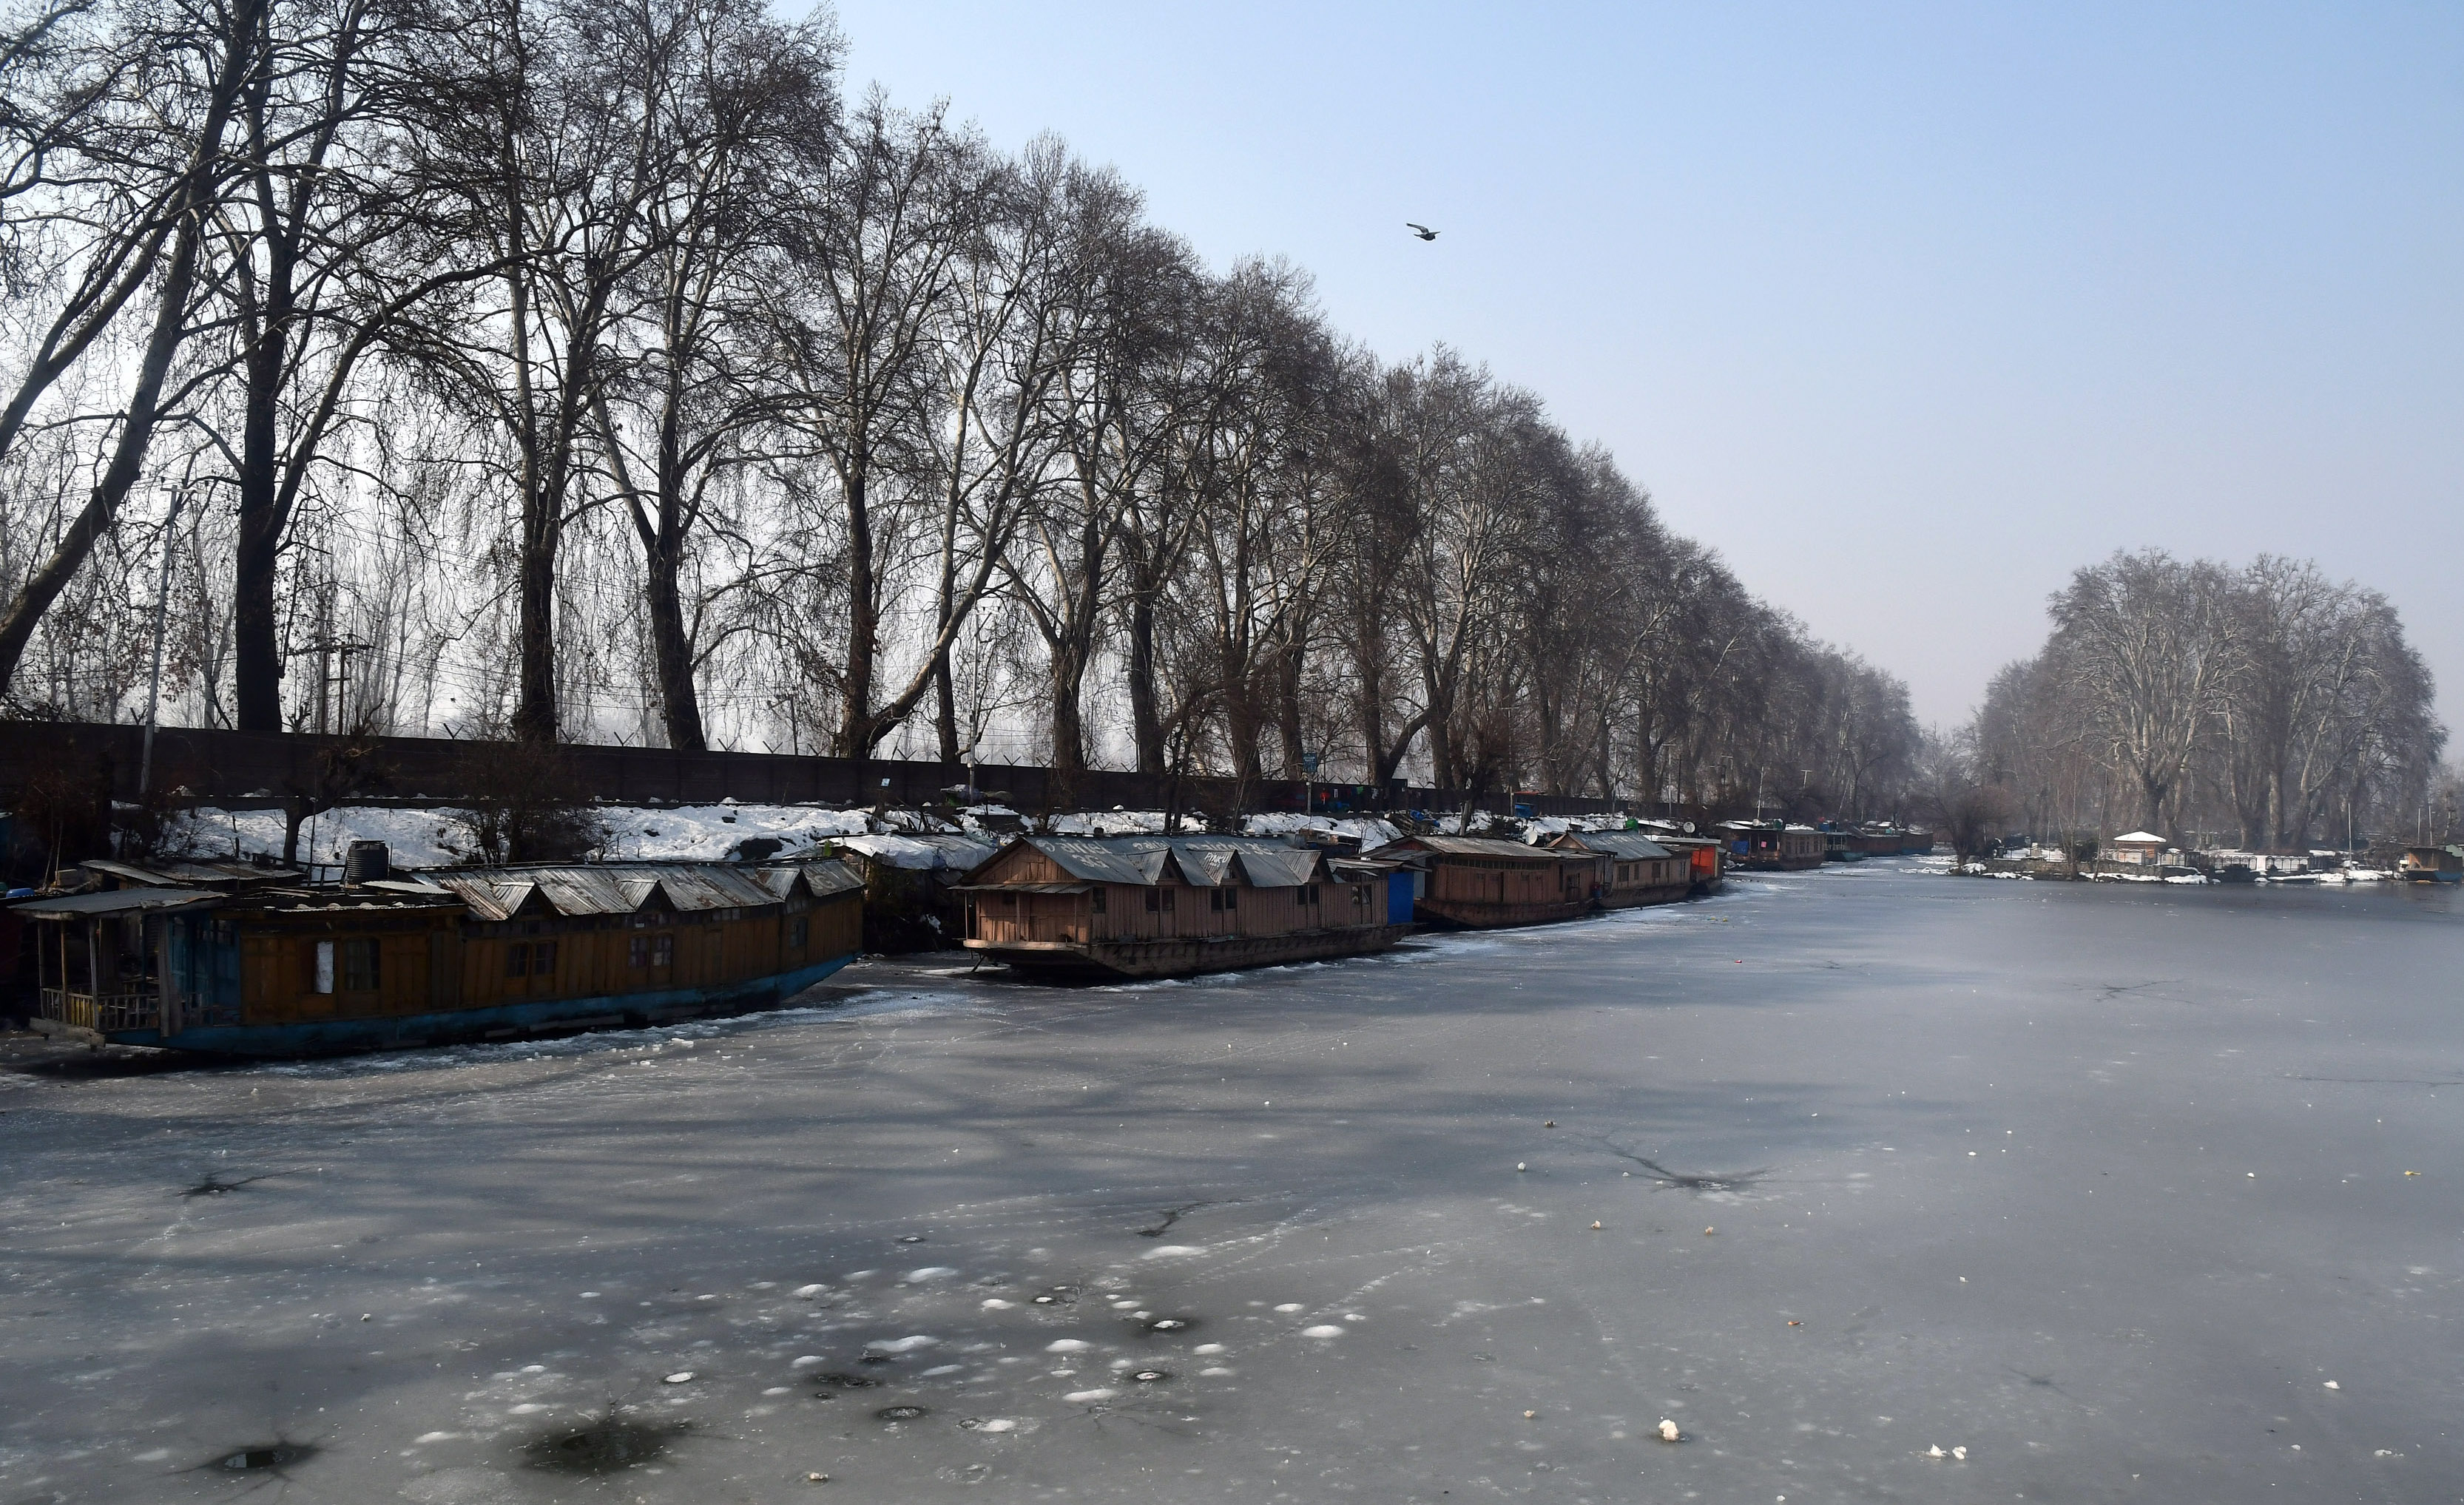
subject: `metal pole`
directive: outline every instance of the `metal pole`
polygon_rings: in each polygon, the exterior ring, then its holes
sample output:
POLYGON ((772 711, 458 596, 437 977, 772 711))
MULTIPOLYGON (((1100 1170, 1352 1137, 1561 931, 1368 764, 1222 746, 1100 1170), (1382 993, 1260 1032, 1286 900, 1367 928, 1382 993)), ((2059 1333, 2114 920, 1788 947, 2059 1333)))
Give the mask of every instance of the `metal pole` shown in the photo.
POLYGON ((159 691, 167 609, 167 588, 171 565, 172 534, 181 502, 182 492, 174 490, 165 522, 158 588, 147 707, 137 792, 141 799, 149 787, 151 760, 159 703, 159 691))

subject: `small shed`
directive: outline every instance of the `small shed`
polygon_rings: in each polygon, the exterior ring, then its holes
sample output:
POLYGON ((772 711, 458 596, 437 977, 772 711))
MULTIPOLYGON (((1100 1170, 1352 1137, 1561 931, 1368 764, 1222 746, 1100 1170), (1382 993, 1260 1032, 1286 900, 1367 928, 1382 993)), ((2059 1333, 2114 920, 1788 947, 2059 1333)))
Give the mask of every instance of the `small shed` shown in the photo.
POLYGON ((2142 830, 2117 837, 2107 843, 2107 861, 2150 865, 2161 862, 2170 844, 2166 838, 2142 830))

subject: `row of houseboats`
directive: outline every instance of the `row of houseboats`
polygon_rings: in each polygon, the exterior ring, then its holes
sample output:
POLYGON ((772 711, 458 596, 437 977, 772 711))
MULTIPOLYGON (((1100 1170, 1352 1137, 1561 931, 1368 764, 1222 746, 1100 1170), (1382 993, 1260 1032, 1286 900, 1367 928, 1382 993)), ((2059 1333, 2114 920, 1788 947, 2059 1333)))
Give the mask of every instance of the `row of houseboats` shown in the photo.
MULTIPOLYGON (((866 876, 845 861, 528 865, 392 875, 378 843, 360 843, 340 883, 304 883, 297 872, 234 862, 87 863, 82 887, 11 905, 34 952, 38 1028, 82 1040, 265 1058, 425 1046, 747 1012, 781 1003, 854 960, 864 946, 866 876)), ((1668 903, 1719 887, 1730 868, 1818 865, 1827 833, 1775 822, 1732 822, 1707 832, 1633 822, 1623 831, 1564 831, 1535 841, 1419 834, 1370 850, 1319 837, 1017 835, 953 884, 968 950, 1024 973, 1048 977, 1156 978, 1384 950, 1415 927, 1479 928, 1544 924, 1602 910, 1668 903)), ((1859 833, 1899 851, 1924 850, 1930 840, 1898 831, 1859 833)))

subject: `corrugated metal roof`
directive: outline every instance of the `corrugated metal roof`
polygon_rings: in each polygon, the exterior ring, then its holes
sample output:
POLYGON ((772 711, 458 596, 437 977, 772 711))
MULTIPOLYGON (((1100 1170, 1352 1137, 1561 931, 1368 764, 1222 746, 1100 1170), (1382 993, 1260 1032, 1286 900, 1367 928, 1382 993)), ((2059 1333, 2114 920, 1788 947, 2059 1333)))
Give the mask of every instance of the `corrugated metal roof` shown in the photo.
POLYGON ((1622 861, 1663 859, 1673 855, 1671 851, 1658 842, 1638 833, 1622 832, 1575 832, 1569 835, 1585 849, 1612 856, 1622 861))
POLYGON ((1280 839, 1221 836, 1167 837, 1143 835, 1114 838, 1030 836, 1019 839, 1054 862, 1074 880, 1154 887, 1171 872, 1192 886, 1289 887, 1314 881, 1321 870, 1322 850, 1296 846, 1280 839))
POLYGON ((863 889, 864 877, 848 863, 835 860, 767 865, 756 871, 763 885, 782 900, 791 893, 793 883, 801 877, 811 894, 816 898, 863 889))
POLYGON ((650 864, 548 866, 433 875, 436 882, 459 895, 481 919, 505 920, 519 912, 535 895, 558 914, 568 916, 634 913, 661 896, 668 906, 684 913, 775 904, 780 898, 751 868, 713 863, 658 863, 650 864))
POLYGON ((869 861, 906 870, 970 870, 991 858, 997 850, 996 842, 971 836, 952 834, 920 835, 858 835, 834 839, 835 846, 859 854, 869 861))
POLYGON ((134 887, 111 891, 24 901, 11 906, 17 914, 34 919, 55 920, 77 919, 222 904, 227 897, 187 888, 134 887))
POLYGON ((1166 852, 1159 848, 1142 852, 1129 847, 1120 840, 1096 838, 1032 836, 1020 839, 1058 864, 1073 878, 1089 881, 1151 886, 1159 881, 1166 852))
POLYGON ((1477 838, 1421 834, 1366 854, 1375 857, 1397 847, 1412 847, 1446 855, 1578 861, 1575 855, 1551 849, 1535 848, 1517 841, 1489 838, 1477 838))
POLYGON ((1253 887, 1289 887, 1302 885, 1317 880, 1323 859, 1320 851, 1309 849, 1287 847, 1281 849, 1242 851, 1237 858, 1253 887))

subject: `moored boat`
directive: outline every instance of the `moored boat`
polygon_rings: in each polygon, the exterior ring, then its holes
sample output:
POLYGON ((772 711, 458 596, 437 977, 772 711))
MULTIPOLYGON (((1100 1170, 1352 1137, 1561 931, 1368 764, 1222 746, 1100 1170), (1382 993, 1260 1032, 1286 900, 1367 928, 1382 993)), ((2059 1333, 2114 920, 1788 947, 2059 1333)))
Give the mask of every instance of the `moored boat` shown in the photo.
POLYGON ((1770 870, 1802 870, 1819 867, 1825 860, 1826 841, 1824 833, 1815 828, 1777 819, 1762 820, 1729 820, 1713 827, 1727 843, 1732 866, 1770 870))
POLYGON ((1022 971, 1062 978, 1158 978, 1361 954, 1390 948, 1410 927, 1412 873, 1397 864, 1348 857, 1277 839, 1206 836, 1099 838, 1020 836, 967 876, 957 891, 967 899, 965 948, 1022 971))
POLYGON ((193 886, 156 883, 24 901, 14 910, 37 926, 39 1028, 77 1039, 243 1057, 286 1058, 433 1045, 589 1028, 642 1025, 772 1007, 828 976, 857 955, 862 927, 862 880, 841 863, 830 862, 753 867, 713 863, 573 864, 461 869, 415 879, 372 878, 341 884, 193 886))
POLYGON ((1538 847, 1501 839, 1429 835, 1410 837, 1375 849, 1372 858, 1408 860, 1425 868, 1425 877, 1413 915, 1421 925, 1453 928, 1483 928, 1534 925, 1569 919, 1594 910, 1609 887, 1612 859, 1603 853, 1538 847))
POLYGON ((1604 908, 1629 907, 1674 902, 1687 897, 1694 885, 1693 864, 1687 856, 1640 832, 1567 831, 1554 838, 1550 844, 1557 849, 1589 853, 1609 858, 1610 867, 1607 885, 1598 899, 1604 908))

